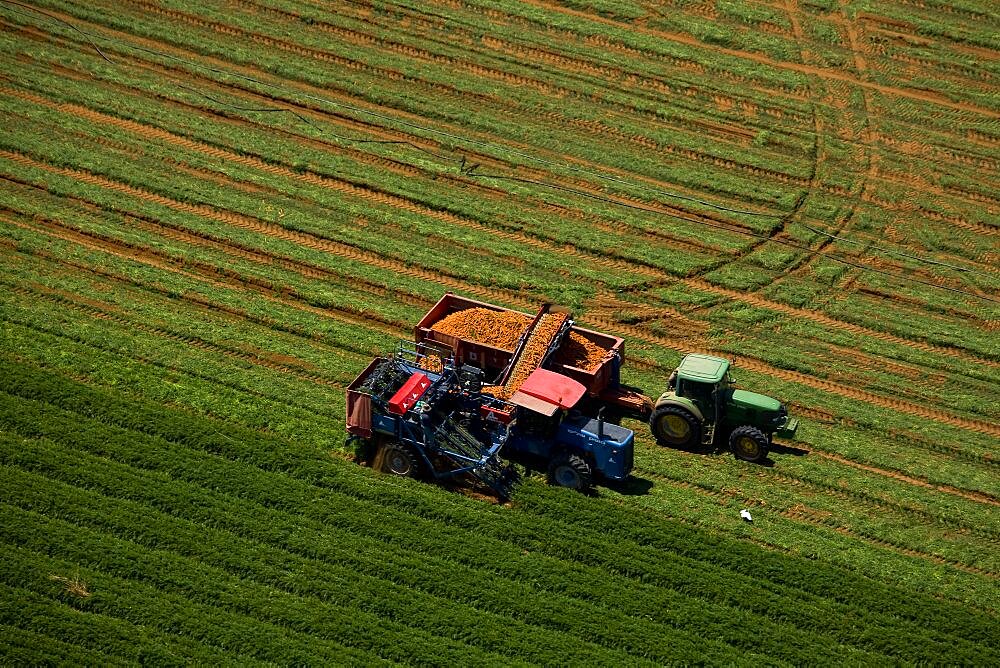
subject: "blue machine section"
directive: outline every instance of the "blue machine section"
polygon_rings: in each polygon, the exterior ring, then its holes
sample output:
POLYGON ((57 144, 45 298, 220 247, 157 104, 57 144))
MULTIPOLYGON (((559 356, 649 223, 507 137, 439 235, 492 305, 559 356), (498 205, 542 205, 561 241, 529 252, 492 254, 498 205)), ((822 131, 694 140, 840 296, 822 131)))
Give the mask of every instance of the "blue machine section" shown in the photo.
POLYGON ((536 461, 550 461, 560 453, 566 452, 579 455, 589 462, 593 472, 611 480, 623 480, 630 474, 633 464, 634 436, 632 431, 615 424, 590 418, 576 412, 547 415, 513 405, 481 392, 481 379, 464 367, 457 369, 452 359, 447 360, 441 372, 433 372, 398 353, 373 369, 370 378, 362 388, 372 399, 371 430, 406 445, 423 461, 425 470, 440 480, 470 473, 506 496, 512 483, 512 469, 504 465, 499 456, 516 459, 519 454, 536 461), (420 397, 401 414, 389 410, 389 399, 417 373, 424 374, 431 383, 420 397))
POLYGON ((631 471, 633 464, 634 434, 631 430, 608 422, 601 424, 598 420, 583 416, 565 418, 559 426, 557 441, 592 455, 594 468, 607 478, 615 480, 621 480, 627 478, 631 471))

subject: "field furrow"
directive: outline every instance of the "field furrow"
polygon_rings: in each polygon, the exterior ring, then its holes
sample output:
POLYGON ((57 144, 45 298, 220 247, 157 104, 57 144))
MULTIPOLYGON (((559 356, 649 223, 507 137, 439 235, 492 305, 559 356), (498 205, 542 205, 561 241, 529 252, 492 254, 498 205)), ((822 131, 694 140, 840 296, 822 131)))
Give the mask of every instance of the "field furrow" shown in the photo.
MULTIPOLYGON (((996 637, 1000 608, 1000 188, 998 12, 970 0, 730 0, 626 4, 595 0, 206 0, 0 1, 0 480, 0 664, 305 664, 620 665, 999 664, 996 637), (614 415, 635 436, 632 474, 618 483, 602 477, 586 496, 548 484, 546 455, 527 467, 506 503, 455 481, 412 480, 359 465, 376 459, 346 433, 345 389, 374 357, 391 354, 446 291, 534 314, 543 303, 568 309, 576 325, 626 339, 620 382, 656 399, 686 352, 731 359, 736 386, 779 399, 800 422, 795 439, 774 438, 762 466, 732 457, 728 428, 712 445, 675 448, 659 444, 646 421, 614 415)), ((531 429, 529 409, 521 409, 514 430, 531 429)))

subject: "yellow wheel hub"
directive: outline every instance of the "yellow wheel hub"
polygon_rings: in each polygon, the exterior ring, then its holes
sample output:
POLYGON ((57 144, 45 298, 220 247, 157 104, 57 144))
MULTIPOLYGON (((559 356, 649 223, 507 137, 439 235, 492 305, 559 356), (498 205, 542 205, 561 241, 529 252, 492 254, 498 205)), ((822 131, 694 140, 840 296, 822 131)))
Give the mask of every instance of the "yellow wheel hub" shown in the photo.
POLYGON ((683 417, 676 415, 666 415, 663 420, 662 425, 667 433, 672 437, 682 439, 688 436, 691 430, 690 424, 683 417))
POLYGON ((743 455, 752 456, 758 452, 759 446, 755 440, 747 436, 743 436, 737 440, 737 446, 743 455))

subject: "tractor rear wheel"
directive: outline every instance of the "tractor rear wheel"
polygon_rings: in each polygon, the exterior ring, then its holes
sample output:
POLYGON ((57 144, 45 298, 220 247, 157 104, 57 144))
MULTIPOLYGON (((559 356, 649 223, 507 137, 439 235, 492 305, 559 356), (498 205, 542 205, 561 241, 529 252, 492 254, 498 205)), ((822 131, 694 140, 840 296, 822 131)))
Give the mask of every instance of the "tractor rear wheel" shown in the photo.
POLYGON ((699 443, 701 430, 701 423, 692 413, 678 406, 668 405, 654 410, 649 422, 652 433, 659 443, 677 447, 687 447, 699 443))
POLYGON ((751 426, 740 426, 733 430, 729 440, 730 446, 736 458, 751 462, 759 462, 767 459, 769 445, 767 436, 758 428, 751 426))
POLYGON ((420 459, 416 452, 410 447, 398 442, 390 442, 384 444, 380 453, 381 471, 395 476, 417 478, 420 473, 420 459))
POLYGON ((550 484, 566 487, 584 492, 590 489, 592 485, 592 471, 590 465, 579 455, 564 453, 552 458, 548 470, 548 480, 550 484))

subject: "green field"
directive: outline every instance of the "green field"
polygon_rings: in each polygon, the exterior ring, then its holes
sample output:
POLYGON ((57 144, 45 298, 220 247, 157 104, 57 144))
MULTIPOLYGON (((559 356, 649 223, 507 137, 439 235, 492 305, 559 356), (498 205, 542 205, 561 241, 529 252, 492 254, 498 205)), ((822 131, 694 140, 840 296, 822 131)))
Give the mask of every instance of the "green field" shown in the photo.
POLYGON ((981 2, 821 0, 614 3, 598 0, 373 2, 124 0, 0 2, 0 194, 0 662, 14 664, 648 664, 1000 664, 1000 38, 1000 12, 981 2), (685 351, 733 357, 739 385, 780 398, 800 420, 799 441, 776 446, 767 466, 659 447, 636 420, 636 468, 629 484, 583 496, 529 475, 506 505, 358 466, 344 440, 344 389, 375 355, 391 350, 446 290, 533 313, 543 301, 570 307, 578 324, 626 339, 625 381, 655 396, 685 351))

